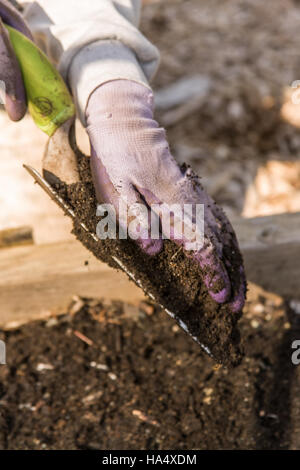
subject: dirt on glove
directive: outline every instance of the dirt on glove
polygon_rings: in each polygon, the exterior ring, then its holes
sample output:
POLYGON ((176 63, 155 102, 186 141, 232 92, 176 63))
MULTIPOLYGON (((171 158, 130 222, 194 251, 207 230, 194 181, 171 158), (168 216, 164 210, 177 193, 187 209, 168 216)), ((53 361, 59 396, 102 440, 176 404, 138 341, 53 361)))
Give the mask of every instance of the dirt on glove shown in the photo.
MULTIPOLYGON (((241 361, 243 354, 237 323, 241 314, 232 313, 226 304, 220 305, 212 299, 202 281, 203 273, 198 265, 180 248, 174 242, 166 240, 162 251, 154 256, 149 256, 142 251, 133 240, 108 239, 96 241, 85 231, 81 228, 80 223, 84 223, 91 233, 95 234, 97 225, 102 218, 96 216, 97 202, 92 181, 89 163, 89 159, 78 151, 78 164, 81 182, 70 185, 62 183, 57 184, 55 188, 63 199, 71 206, 79 219, 74 223, 73 233, 97 258, 114 268, 121 269, 111 256, 117 257, 132 274, 146 293, 151 293, 157 302, 174 314, 174 318, 215 361, 229 367, 238 365, 241 361)), ((241 263, 241 255, 236 252, 231 260, 233 277, 233 282, 239 285, 239 267, 241 263)))

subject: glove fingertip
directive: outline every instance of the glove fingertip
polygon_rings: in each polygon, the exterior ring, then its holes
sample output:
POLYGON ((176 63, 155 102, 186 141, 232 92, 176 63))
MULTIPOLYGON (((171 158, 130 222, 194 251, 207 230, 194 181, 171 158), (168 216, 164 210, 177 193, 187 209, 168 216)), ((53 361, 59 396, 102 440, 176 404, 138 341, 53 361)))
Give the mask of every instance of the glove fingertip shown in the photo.
POLYGON ((234 313, 240 313, 245 305, 247 288, 247 283, 244 271, 244 269, 241 265, 240 270, 240 277, 241 281, 239 286, 231 303, 230 304, 231 311, 234 313))
POLYGON ((230 305, 230 308, 233 313, 240 313, 242 310, 245 304, 245 297, 244 290, 240 291, 230 305))
POLYGON ((214 290, 209 289, 208 291, 212 299, 216 302, 220 304, 227 302, 230 297, 230 293, 231 293, 230 287, 226 286, 223 289, 217 292, 214 290))
POLYGON ((213 300, 220 304, 226 302, 230 299, 231 293, 231 285, 226 271, 224 271, 219 273, 212 278, 209 276, 204 276, 204 281, 208 289, 208 291, 213 300))
POLYGON ((143 252, 150 256, 154 256, 159 253, 160 253, 163 247, 163 241, 161 240, 142 239, 138 239, 137 242, 143 252))
POLYGON ((12 121, 17 122, 21 120, 25 115, 27 110, 27 106, 25 101, 19 100, 12 100, 8 95, 6 98, 5 108, 7 113, 9 117, 12 121))

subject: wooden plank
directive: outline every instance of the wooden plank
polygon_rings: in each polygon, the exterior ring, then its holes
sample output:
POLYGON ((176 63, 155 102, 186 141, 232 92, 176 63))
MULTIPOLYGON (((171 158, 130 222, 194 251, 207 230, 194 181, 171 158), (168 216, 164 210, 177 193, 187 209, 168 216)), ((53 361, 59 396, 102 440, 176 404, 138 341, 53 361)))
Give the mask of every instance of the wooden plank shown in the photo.
POLYGON ((244 257, 247 275, 248 280, 266 290, 288 298, 300 299, 300 213, 293 213, 247 219, 241 219, 233 221, 244 257))
MULTIPOLYGON (((135 303, 144 298, 143 294, 123 273, 115 271, 97 260, 78 242, 76 240, 46 245, 17 247, 0 250, 0 327, 11 328, 28 321, 61 313, 66 309, 74 295, 122 300, 128 302, 135 303)), ((300 297, 300 213, 250 219, 239 219, 234 222, 244 256, 248 279, 265 290, 295 299, 300 297)))
POLYGON ((11 248, 6 250, 0 250, 0 327, 13 328, 27 321, 43 318, 65 312, 74 295, 86 297, 103 297, 107 299, 119 299, 133 303, 137 302, 144 298, 142 291, 129 281, 125 275, 110 268, 93 257, 77 240, 46 245, 11 248))

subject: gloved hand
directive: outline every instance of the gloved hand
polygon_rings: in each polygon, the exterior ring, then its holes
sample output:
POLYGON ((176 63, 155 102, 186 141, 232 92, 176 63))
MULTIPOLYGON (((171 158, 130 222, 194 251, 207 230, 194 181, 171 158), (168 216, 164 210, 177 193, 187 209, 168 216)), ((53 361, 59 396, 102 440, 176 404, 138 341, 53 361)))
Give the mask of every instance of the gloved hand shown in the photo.
MULTIPOLYGON (((203 273, 203 280, 212 298, 219 303, 229 302, 233 312, 239 312, 244 305, 246 284, 241 257, 237 257, 239 265, 233 267, 233 255, 239 252, 239 247, 233 230, 227 218, 201 186, 199 180, 189 169, 182 170, 171 155, 164 131, 153 118, 153 93, 145 86, 129 80, 115 80, 104 84, 95 90, 89 100, 86 112, 87 130, 91 145, 91 168, 98 201, 112 204, 118 214, 119 200, 127 201, 128 206, 137 203, 145 204, 149 209, 151 205, 164 203, 169 205, 204 204, 204 246, 190 254, 200 266, 203 273)), ((163 243, 162 237, 157 240, 151 239, 146 223, 143 234, 136 242, 148 255, 154 255, 162 249, 163 243)), ((187 249, 187 241, 184 237, 180 240, 176 239, 171 231, 170 239, 187 249)), ((164 227, 161 219, 163 233, 164 227)))
POLYGON ((25 35, 32 40, 32 36, 20 13, 6 0, 0 0, 0 81, 4 82, 5 86, 5 90, 0 82, 0 97, 5 106, 7 113, 11 120, 16 121, 20 120, 25 115, 26 109, 26 96, 22 76, 16 56, 10 43, 8 34, 3 24, 3 22, 13 27, 25 35))

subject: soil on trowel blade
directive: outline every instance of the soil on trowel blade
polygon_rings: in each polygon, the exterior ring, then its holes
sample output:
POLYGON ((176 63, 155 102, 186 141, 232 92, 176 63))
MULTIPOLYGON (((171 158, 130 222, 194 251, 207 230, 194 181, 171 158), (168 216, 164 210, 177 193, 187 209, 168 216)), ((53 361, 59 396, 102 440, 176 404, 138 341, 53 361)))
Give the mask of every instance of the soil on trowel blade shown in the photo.
MULTIPOLYGON (((73 233, 97 258, 115 268, 121 269, 111 257, 117 257, 135 277, 146 292, 152 294, 157 302, 173 313, 176 320, 203 348, 210 355, 218 362, 229 367, 239 365, 243 355, 237 323, 242 314, 233 314, 226 304, 220 305, 211 298, 202 280, 201 270, 194 261, 190 258, 173 242, 166 240, 162 251, 158 255, 150 256, 143 253, 133 240, 113 240, 109 239, 96 241, 85 231, 79 226, 82 221, 90 231, 95 234, 97 225, 101 218, 96 216, 97 203, 93 186, 88 157, 78 153, 78 164, 81 182, 71 185, 59 184, 56 188, 62 197, 74 210, 78 218, 74 224, 73 233)), ((240 256, 237 252, 232 262, 233 272, 240 272, 235 267, 240 265, 240 256)), ((238 286, 239 279, 233 276, 238 286)))

